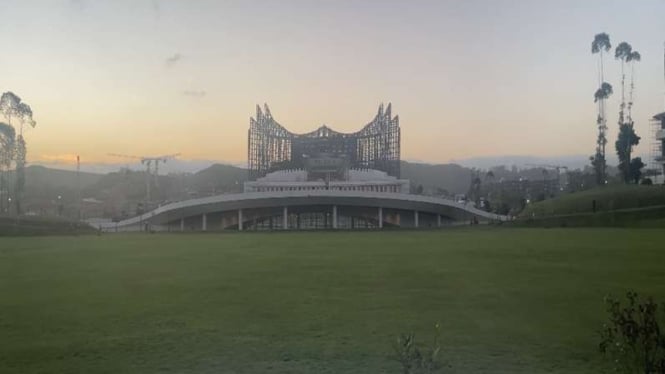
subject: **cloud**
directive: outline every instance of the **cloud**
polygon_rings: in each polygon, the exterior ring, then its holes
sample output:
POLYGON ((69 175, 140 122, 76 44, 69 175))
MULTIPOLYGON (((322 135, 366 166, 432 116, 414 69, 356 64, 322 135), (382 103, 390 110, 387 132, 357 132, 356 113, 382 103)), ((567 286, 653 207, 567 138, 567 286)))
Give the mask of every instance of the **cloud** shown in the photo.
POLYGON ((171 67, 173 66, 183 58, 183 56, 179 53, 175 53, 175 54, 167 58, 166 57, 165 63, 167 67, 171 67))
POLYGON ((207 92, 203 90, 186 90, 181 93, 185 96, 186 96, 194 98, 202 98, 207 95, 207 92))

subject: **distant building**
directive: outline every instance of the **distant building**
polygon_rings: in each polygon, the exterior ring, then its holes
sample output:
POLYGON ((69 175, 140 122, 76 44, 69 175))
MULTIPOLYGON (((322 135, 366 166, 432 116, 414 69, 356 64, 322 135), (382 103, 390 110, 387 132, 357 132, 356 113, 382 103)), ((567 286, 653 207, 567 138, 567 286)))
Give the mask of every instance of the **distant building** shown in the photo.
POLYGON ((655 170, 659 175, 655 175, 656 181, 653 182, 663 182, 663 176, 665 176, 665 112, 655 115, 653 118, 655 128, 654 133, 655 141, 652 150, 652 156, 655 170))
POLYGON ((262 110, 257 107, 256 119, 251 119, 248 134, 248 163, 249 181, 244 183, 244 193, 218 195, 169 203, 141 215, 113 223, 100 224, 100 228, 107 231, 138 230, 206 231, 225 230, 381 229, 391 227, 422 228, 474 223, 481 221, 505 221, 507 217, 477 209, 472 205, 435 197, 409 194, 410 185, 408 180, 400 179, 400 130, 398 116, 392 116, 390 105, 380 106, 377 114, 372 121, 355 133, 341 133, 324 126, 305 134, 293 134, 274 120, 267 106, 262 110))
POLYGON ((320 191, 324 190, 339 191, 355 191, 397 193, 409 193, 410 185, 409 180, 400 179, 390 176, 386 173, 381 171, 368 169, 364 170, 342 168, 323 176, 311 170, 285 170, 272 172, 254 181, 244 182, 244 192, 271 192, 294 191, 320 191))
POLYGON ((400 134, 399 117, 391 114, 391 103, 385 107, 381 104, 373 120, 356 132, 350 133, 337 132, 324 125, 311 132, 300 134, 296 134, 288 130, 274 119, 267 104, 262 111, 258 105, 256 111, 256 118, 251 118, 248 134, 248 167, 250 180, 255 180, 277 170, 305 169, 312 158, 324 162, 328 160, 342 161, 351 169, 372 169, 382 171, 396 178, 400 177, 400 134))
POLYGON ((256 119, 251 118, 248 139, 248 167, 250 181, 244 183, 244 192, 325 191, 349 191, 395 193, 409 193, 410 186, 408 180, 400 179, 400 138, 399 117, 391 115, 391 104, 384 108, 381 104, 374 119, 360 130, 353 133, 341 133, 324 126, 305 134, 294 134, 274 120, 267 105, 262 109, 257 107, 256 119))

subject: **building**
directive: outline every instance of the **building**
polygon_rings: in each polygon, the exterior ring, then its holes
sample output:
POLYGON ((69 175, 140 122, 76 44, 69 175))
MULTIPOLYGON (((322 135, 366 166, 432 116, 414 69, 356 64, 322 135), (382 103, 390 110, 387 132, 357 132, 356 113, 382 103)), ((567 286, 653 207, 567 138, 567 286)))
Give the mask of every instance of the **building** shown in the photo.
POLYGON ((310 158, 322 160, 320 156, 325 154, 328 159, 335 158, 342 159, 348 169, 369 169, 382 171, 391 176, 400 178, 400 136, 399 117, 391 115, 391 104, 384 108, 381 104, 374 119, 356 133, 343 133, 337 132, 324 125, 311 132, 303 134, 294 134, 274 120, 267 105, 264 105, 264 111, 257 105, 255 118, 250 118, 250 126, 248 134, 248 167, 250 180, 255 180, 277 170, 301 170, 306 168, 310 158))
POLYGON ((99 224, 100 229, 110 231, 145 230, 184 231, 255 230, 352 229, 414 228, 437 227, 483 221, 504 221, 507 217, 482 211, 470 204, 434 197, 409 194, 409 181, 400 179, 400 137, 399 118, 391 115, 391 104, 386 107, 381 105, 374 119, 356 133, 339 133, 323 125, 313 132, 299 135, 290 132, 274 120, 267 105, 262 110, 257 106, 256 119, 251 118, 248 139, 248 171, 250 181, 244 183, 244 193, 227 194, 175 202, 161 206, 152 211, 117 223, 99 224))
POLYGON ((665 111, 654 116, 652 121, 654 128, 654 137, 655 141, 652 147, 652 157, 654 176, 656 183, 665 183, 664 177, 665 175, 665 111))

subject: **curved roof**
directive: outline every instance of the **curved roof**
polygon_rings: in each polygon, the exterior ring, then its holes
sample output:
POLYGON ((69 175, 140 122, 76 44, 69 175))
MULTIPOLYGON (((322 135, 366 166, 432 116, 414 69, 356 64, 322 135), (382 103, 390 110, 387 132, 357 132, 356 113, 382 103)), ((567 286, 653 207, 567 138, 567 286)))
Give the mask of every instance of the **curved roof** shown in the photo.
POLYGON ((251 193, 226 194, 177 202, 165 205, 145 214, 115 223, 102 224, 101 228, 110 228, 136 225, 142 222, 149 222, 153 224, 161 224, 177 220, 181 218, 217 212, 231 211, 241 209, 269 208, 289 206, 326 205, 378 207, 389 209, 417 210, 426 213, 439 214, 458 220, 468 220, 474 217, 484 220, 506 221, 509 217, 486 212, 471 206, 444 199, 428 196, 394 193, 322 190, 318 191, 255 192, 251 193))
POLYGON ((321 126, 315 130, 310 132, 298 134, 288 130, 274 119, 267 104, 264 104, 263 112, 258 104, 256 107, 256 118, 249 118, 254 122, 261 122, 262 119, 268 120, 274 131, 282 137, 293 138, 311 138, 334 137, 350 137, 367 136, 375 134, 381 131, 379 119, 384 118, 391 120, 399 120, 398 116, 392 118, 391 111, 391 103, 387 103, 389 104, 384 108, 383 104, 380 105, 377 113, 373 120, 368 123, 361 129, 355 132, 347 133, 336 131, 326 125, 321 126))

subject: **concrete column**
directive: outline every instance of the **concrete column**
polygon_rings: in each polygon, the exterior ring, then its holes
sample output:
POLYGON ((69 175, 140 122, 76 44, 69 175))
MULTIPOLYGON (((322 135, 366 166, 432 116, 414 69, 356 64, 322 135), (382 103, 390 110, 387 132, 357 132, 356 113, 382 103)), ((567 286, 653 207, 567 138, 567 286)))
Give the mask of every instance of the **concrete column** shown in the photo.
POLYGON ((335 205, 333 205, 332 209, 332 227, 333 229, 337 229, 338 225, 337 214, 337 206, 335 205))
POLYGON ((184 232, 185 228, 185 222, 184 217, 180 219, 180 231, 183 232, 184 232))
POLYGON ((238 230, 241 231, 243 230, 243 213, 242 209, 239 209, 238 212, 238 230))
POLYGON ((382 229, 383 227, 383 212, 382 207, 379 207, 378 210, 378 225, 379 229, 382 229))
POLYGON ((441 227, 441 223, 442 223, 441 219, 441 215, 439 214, 437 214, 437 227, 441 227))
POLYGON ((414 212, 414 227, 417 228, 419 227, 419 213, 416 209, 414 212))
POLYGON ((288 209, 285 205, 283 208, 283 228, 284 230, 288 230, 288 209))
POLYGON ((206 231, 207 229, 207 216, 208 215, 204 214, 202 216, 202 231, 206 231))

